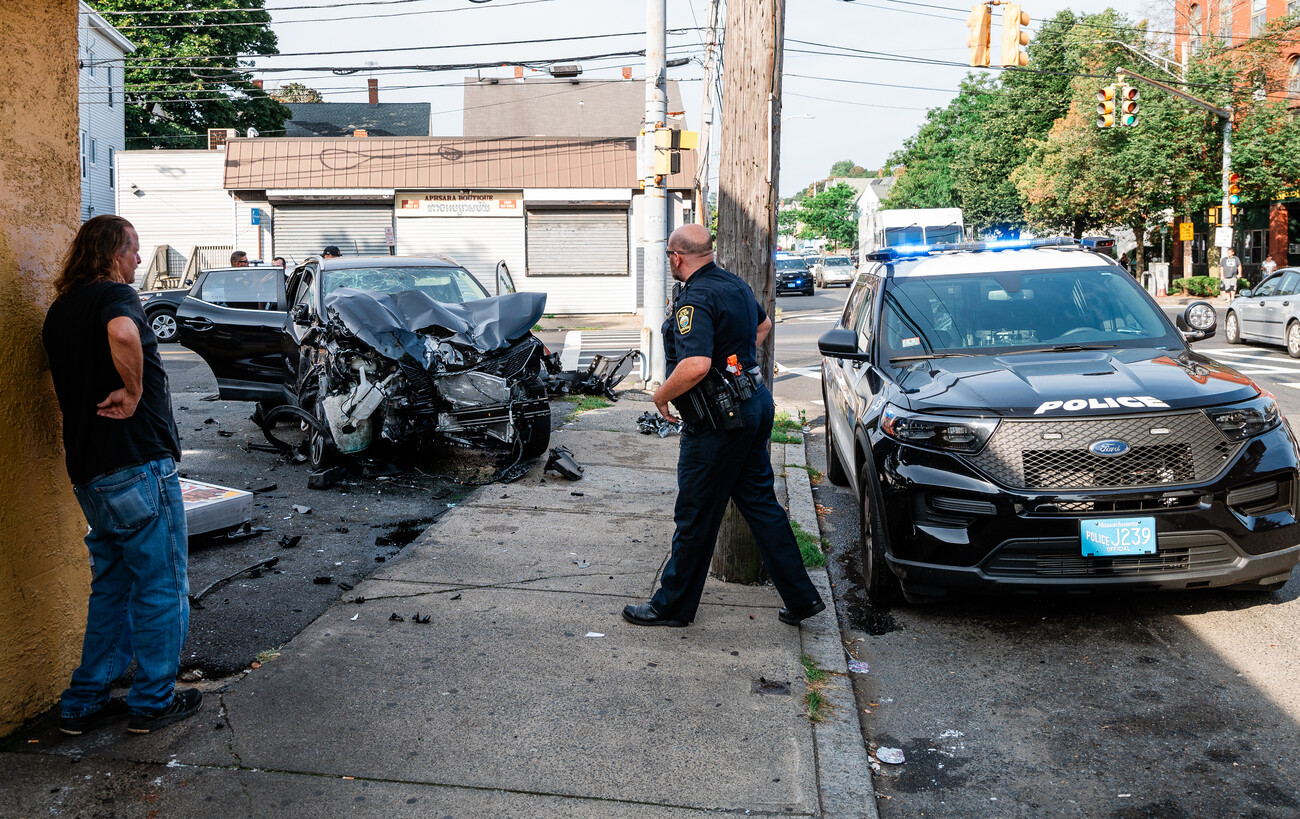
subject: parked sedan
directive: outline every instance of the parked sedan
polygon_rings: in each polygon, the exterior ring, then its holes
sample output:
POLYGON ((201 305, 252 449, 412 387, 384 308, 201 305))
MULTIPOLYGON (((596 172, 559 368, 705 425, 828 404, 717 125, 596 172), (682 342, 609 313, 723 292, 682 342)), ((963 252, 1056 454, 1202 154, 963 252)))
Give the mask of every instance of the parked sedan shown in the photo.
POLYGON ((814 287, 812 275, 802 257, 778 255, 775 261, 775 281, 776 295, 788 295, 797 293, 808 296, 814 295, 814 287))
POLYGON ((380 442, 411 452, 433 441, 509 449, 528 459, 544 452, 549 443, 550 413, 547 386, 543 379, 545 348, 530 332, 545 308, 545 294, 511 292, 492 298, 469 272, 446 257, 406 258, 386 257, 310 258, 286 282, 278 269, 241 268, 203 273, 177 311, 182 344, 200 354, 213 370, 222 399, 259 401, 258 419, 268 430, 285 417, 310 427, 309 460, 316 469, 343 455, 359 455, 380 442))
POLYGON ((1226 341, 1231 344, 1253 341, 1284 345, 1292 358, 1300 358, 1300 269, 1285 268, 1277 270, 1256 288, 1243 290, 1228 305, 1224 323, 1226 341))
POLYGON ((813 273, 816 285, 823 288, 835 285, 851 286, 857 271, 848 256, 828 256, 817 263, 813 268, 813 273))

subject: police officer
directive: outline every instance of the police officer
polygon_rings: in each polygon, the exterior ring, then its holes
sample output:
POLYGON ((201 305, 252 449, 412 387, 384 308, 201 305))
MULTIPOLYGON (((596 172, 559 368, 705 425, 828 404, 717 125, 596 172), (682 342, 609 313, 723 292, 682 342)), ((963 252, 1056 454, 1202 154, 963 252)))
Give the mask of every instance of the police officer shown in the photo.
MULTIPOLYGON (((774 418, 773 398, 760 377, 754 375, 752 394, 737 407, 737 429, 726 430, 688 421, 683 431, 678 466, 679 491, 674 514, 676 526, 671 555, 663 571, 660 587, 649 603, 624 607, 623 618, 635 625, 684 627, 695 618, 727 501, 732 499, 752 530, 760 554, 785 605, 778 619, 792 626, 826 608, 806 572, 787 515, 775 497, 768 445, 774 418)), ((684 396, 714 371, 725 372, 729 356, 735 355, 745 379, 758 372, 756 348, 771 330, 771 322, 745 281, 714 264, 711 234, 703 226, 692 224, 674 230, 666 246, 673 277, 683 285, 663 331, 669 377, 652 397, 660 413, 673 422, 670 400, 681 410, 684 396)))

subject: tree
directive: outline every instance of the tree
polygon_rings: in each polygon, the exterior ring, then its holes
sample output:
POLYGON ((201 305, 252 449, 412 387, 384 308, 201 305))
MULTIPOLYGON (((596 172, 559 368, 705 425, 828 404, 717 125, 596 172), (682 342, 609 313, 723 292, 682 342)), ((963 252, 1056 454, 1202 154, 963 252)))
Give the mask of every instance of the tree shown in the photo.
POLYGON ((271 98, 281 103, 320 103, 324 101, 320 92, 301 83, 293 82, 281 86, 270 94, 271 98))
POLYGON ((777 215, 778 235, 795 235, 798 230, 799 225, 802 215, 802 210, 797 207, 784 207, 779 210, 777 215))
POLYGON ((850 160, 841 160, 832 164, 829 173, 829 178, 861 178, 869 175, 866 169, 850 160))
POLYGON ((100 0, 95 6, 137 46, 124 68, 127 148, 205 148, 207 128, 254 128, 261 134, 282 134, 290 112, 251 81, 249 56, 278 54, 276 35, 269 28, 270 16, 264 9, 264 0, 207 0, 197 4, 181 0, 100 0))
POLYGON ((804 201, 802 209, 797 212, 797 219, 805 225, 798 237, 804 239, 826 238, 835 247, 849 247, 855 242, 857 234, 857 221, 854 204, 857 194, 855 189, 844 183, 840 183, 804 201))

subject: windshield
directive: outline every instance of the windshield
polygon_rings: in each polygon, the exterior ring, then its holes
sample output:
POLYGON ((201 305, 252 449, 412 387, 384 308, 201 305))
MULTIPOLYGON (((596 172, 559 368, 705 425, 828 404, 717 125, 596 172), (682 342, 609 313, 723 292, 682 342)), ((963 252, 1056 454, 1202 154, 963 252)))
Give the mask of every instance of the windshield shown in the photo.
POLYGON ((919 226, 914 225, 909 227, 891 228, 885 228, 885 246, 891 247, 909 244, 922 244, 924 240, 923 229, 919 226))
POLYGON ((823 262, 824 266, 833 267, 850 267, 851 265, 850 260, 845 257, 829 257, 823 262))
POLYGON ((776 270, 806 270, 806 265, 803 259, 799 258, 776 258, 776 270))
POLYGON ((925 228, 925 240, 927 244, 950 243, 962 242, 963 236, 963 231, 961 227, 957 225, 948 225, 946 226, 934 226, 925 228))
POLYGON ((457 304, 488 297, 487 293, 471 274, 461 268, 437 267, 404 267, 364 267, 329 270, 324 271, 322 283, 322 296, 326 296, 341 287, 378 291, 391 294, 409 290, 420 290, 436 301, 451 304, 457 304))
POLYGON ((883 341, 886 358, 943 353, 987 354, 1044 349, 1067 345, 1182 347, 1182 342, 1156 308, 1150 304, 1131 277, 1121 271, 1094 268, 886 279, 883 341))

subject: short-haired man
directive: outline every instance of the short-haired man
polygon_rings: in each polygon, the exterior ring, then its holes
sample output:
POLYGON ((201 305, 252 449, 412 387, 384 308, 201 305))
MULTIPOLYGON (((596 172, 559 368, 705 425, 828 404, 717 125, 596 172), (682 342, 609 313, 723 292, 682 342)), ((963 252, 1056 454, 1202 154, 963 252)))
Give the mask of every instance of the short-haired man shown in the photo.
POLYGON ((284 257, 276 256, 273 259, 273 266, 279 267, 283 271, 287 271, 287 263, 284 257))
POLYGON ((1241 271, 1241 262, 1235 255, 1235 251, 1231 248, 1227 248, 1221 263, 1222 267, 1222 283, 1224 294, 1231 298, 1237 289, 1237 281, 1241 271))
POLYGON ((322 258, 337 258, 341 257, 341 252, 338 246, 330 245, 325 247, 322 253, 322 258))
POLYGON ((242 251, 233 251, 230 257, 230 263, 231 267, 248 267, 249 263, 246 252, 242 251))
POLYGON ((669 402, 677 402, 713 372, 728 370, 728 358, 734 358, 753 393, 737 407, 741 422, 736 429, 716 429, 704 423, 686 423, 681 438, 678 471, 679 490, 674 512, 676 526, 670 557, 663 570, 660 587, 649 603, 624 607, 623 618, 634 625, 683 627, 695 619, 724 511, 731 499, 752 531, 760 555, 785 605, 777 616, 792 626, 826 608, 806 571, 785 510, 776 499, 768 445, 774 421, 774 401, 758 370, 757 347, 772 329, 771 321, 745 281, 714 264, 711 235, 702 225, 687 224, 672 232, 666 246, 673 277, 683 284, 662 330, 669 376, 652 397, 661 415, 674 422, 669 402))

